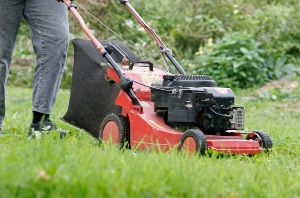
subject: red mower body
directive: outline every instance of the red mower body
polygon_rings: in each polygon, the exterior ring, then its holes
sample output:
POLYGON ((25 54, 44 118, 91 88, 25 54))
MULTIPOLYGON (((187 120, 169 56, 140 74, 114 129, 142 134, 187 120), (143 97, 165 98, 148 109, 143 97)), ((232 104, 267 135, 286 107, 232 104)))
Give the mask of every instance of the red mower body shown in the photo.
MULTIPOLYGON (((133 88, 136 95, 141 102, 142 107, 138 106, 132 104, 131 100, 124 91, 120 90, 115 103, 122 108, 122 115, 129 118, 130 122, 130 147, 141 149, 157 149, 165 151, 179 146, 183 132, 177 129, 175 129, 166 124, 162 116, 154 112, 154 105, 150 98, 150 88, 134 83, 133 88)), ((237 132, 235 133, 230 133, 226 136, 214 135, 206 135, 208 149, 221 153, 236 154, 256 154, 262 151, 259 141, 245 139, 242 134, 237 132)), ((137 67, 132 70, 124 70, 124 74, 132 80, 145 84, 151 84, 156 80, 161 79, 165 73, 161 70, 155 68, 152 72, 147 68, 141 67, 137 67)), ((103 140, 113 139, 113 142, 118 143, 117 126, 108 124, 105 128, 106 132, 103 140), (111 132, 111 136, 107 134, 111 132)), ((196 146, 193 139, 189 139, 184 142, 183 148, 192 152, 196 152, 196 146)), ((115 71, 111 68, 107 68, 107 77, 112 79, 117 82, 120 81, 115 71)))

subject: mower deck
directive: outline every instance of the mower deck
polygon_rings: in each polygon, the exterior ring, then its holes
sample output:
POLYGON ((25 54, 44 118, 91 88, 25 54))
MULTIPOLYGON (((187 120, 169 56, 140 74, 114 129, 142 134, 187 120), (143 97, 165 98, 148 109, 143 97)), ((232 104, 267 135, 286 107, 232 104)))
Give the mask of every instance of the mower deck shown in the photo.
POLYGON ((222 153, 237 154, 256 154, 261 152, 262 150, 260 146, 258 141, 248 140, 247 140, 240 136, 223 136, 207 135, 206 138, 207 138, 208 146, 209 149, 222 153))

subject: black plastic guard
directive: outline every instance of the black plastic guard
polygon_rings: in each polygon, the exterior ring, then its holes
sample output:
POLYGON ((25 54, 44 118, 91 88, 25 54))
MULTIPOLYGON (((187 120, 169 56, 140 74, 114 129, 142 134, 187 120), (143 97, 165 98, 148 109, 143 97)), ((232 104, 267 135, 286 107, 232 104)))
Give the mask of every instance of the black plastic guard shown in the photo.
MULTIPOLYGON (((97 51, 91 41, 79 39, 75 39, 72 41, 74 48, 74 62, 72 80, 71 91, 68 109, 66 114, 62 119, 70 124, 85 130, 95 137, 98 137, 100 125, 105 116, 109 113, 120 113, 121 108, 115 105, 115 101, 120 89, 119 86, 113 86, 106 80, 105 73, 105 66, 106 61, 97 51)), ((117 42, 114 42, 117 44, 132 58, 136 59, 136 56, 132 52, 128 51, 129 49, 123 45, 117 42)), ((113 50, 112 55, 116 62, 121 62, 121 60, 115 52, 113 50)), ((112 41, 102 41, 103 46, 112 44, 112 41)))

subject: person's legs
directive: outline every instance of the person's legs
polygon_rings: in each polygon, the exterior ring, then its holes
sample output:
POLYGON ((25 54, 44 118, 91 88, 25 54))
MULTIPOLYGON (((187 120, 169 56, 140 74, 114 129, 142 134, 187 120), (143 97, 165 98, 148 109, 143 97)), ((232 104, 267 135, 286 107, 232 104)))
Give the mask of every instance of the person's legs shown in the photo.
POLYGON ((33 88, 32 111, 37 113, 50 114, 56 97, 63 73, 63 67, 65 63, 67 53, 68 37, 69 30, 67 10, 65 5, 54 0, 48 0, 44 1, 38 0, 27 0, 25 4, 25 10, 24 15, 30 26, 30 33, 34 49, 37 56, 33 84, 33 88))
POLYGON ((2 123, 5 115, 5 89, 9 70, 11 62, 12 55, 18 31, 23 14, 24 8, 24 0, 1 0, 0 3, 0 128, 2 127, 2 123))

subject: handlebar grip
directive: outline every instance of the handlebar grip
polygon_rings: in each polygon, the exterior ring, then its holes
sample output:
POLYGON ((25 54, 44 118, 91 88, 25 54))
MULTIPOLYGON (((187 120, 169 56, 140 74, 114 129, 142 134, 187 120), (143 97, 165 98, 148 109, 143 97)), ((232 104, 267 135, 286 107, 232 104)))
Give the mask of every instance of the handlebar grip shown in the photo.
POLYGON ((124 5, 128 2, 130 1, 128 0, 120 0, 120 3, 124 5))

